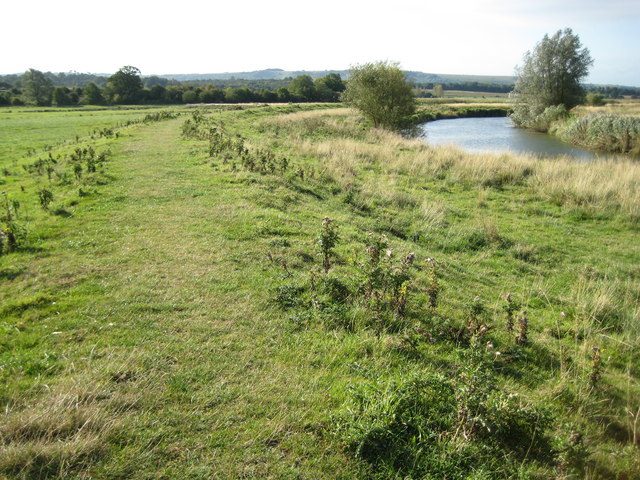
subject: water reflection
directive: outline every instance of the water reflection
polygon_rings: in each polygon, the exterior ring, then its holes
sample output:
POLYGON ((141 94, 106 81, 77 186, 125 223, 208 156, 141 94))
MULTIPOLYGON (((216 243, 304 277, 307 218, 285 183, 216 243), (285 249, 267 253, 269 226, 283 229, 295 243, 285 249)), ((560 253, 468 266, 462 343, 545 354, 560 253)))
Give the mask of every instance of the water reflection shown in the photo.
POLYGON ((577 159, 590 160, 597 158, 595 153, 568 145, 549 135, 529 132, 515 127, 509 118, 501 117, 493 117, 489 118, 467 118, 440 120, 426 123, 420 126, 422 134, 428 143, 434 145, 454 145, 467 151, 477 153, 482 152, 499 153, 503 152, 522 153, 537 155, 541 157, 549 157, 561 155, 567 155, 577 159))

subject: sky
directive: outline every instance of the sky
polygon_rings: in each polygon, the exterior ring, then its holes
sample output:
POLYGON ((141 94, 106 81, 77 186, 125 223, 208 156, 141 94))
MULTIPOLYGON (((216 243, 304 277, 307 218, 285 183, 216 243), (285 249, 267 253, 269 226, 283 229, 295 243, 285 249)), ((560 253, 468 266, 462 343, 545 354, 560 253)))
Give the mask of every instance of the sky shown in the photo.
POLYGON ((326 0, 307 2, 300 0, 182 0, 178 2, 139 0, 111 0, 107 2, 88 2, 77 0, 32 0, 28 2, 7 2, 2 8, 0 74, 21 73, 30 68, 54 72, 113 73, 125 65, 136 66, 145 75, 177 73, 216 73, 249 71, 273 68, 288 70, 342 70, 354 65, 381 60, 399 62, 402 69, 434 73, 482 75, 513 75, 525 52, 533 49, 543 36, 568 27, 576 33, 595 61, 586 83, 640 86, 640 0, 326 0))

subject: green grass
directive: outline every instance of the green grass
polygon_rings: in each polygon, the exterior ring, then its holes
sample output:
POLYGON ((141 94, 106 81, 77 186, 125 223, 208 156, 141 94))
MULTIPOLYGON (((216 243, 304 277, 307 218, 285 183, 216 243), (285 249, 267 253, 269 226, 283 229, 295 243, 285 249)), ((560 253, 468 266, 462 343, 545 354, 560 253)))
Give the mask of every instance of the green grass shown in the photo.
POLYGON ((139 107, 133 108, 108 109, 104 107, 88 107, 71 109, 53 108, 17 107, 18 108, 0 109, 0 119, 3 129, 0 139, 0 158, 4 167, 11 159, 23 156, 31 149, 38 150, 57 147, 63 142, 70 142, 75 140, 76 135, 82 137, 89 135, 92 131, 114 126, 119 123, 142 118, 149 110, 139 107))
MULTIPOLYGON (((640 478, 637 450, 638 362, 640 255, 637 220, 611 199, 579 202, 549 194, 537 174, 487 176, 489 159, 429 147, 364 127, 347 109, 285 106, 202 110, 198 136, 186 138, 180 135, 190 110, 177 118, 119 128, 117 137, 90 139, 90 131, 144 116, 145 111, 45 112, 2 113, 3 185, 9 199, 19 201, 18 220, 28 233, 19 250, 0 255, 0 402, 0 475, 14 478, 403 478, 626 478, 640 478), (399 317, 385 298, 375 310, 362 292, 371 233, 384 234, 393 252, 385 276, 410 252, 415 252, 406 311, 399 317), (112 152, 95 176, 48 178, 21 168, 52 152, 60 172, 70 171, 72 150, 89 145, 112 152), (519 347, 504 327, 504 297, 508 293, 527 310, 530 343, 519 347), (331 217, 339 233, 326 278, 318 242, 324 217, 331 217), (210 157, 209 127, 248 150, 244 158, 225 146, 210 157), (481 336, 468 324, 475 297, 486 307, 481 322, 494 328, 481 336), (438 301, 435 311, 427 305, 432 272, 427 257, 437 260, 438 301), (36 191, 46 186, 55 196, 49 213, 40 208, 36 191), (539 418, 542 438, 526 429, 532 418, 539 418), (602 352, 601 365, 594 368, 593 346, 602 352), (502 428, 495 438, 482 425, 502 428), (590 384, 595 369, 602 377, 590 384)), ((520 162, 503 157, 494 161, 520 171, 520 162)), ((580 178, 597 166, 574 165, 580 178)), ((548 166, 569 175, 566 164, 548 166)))

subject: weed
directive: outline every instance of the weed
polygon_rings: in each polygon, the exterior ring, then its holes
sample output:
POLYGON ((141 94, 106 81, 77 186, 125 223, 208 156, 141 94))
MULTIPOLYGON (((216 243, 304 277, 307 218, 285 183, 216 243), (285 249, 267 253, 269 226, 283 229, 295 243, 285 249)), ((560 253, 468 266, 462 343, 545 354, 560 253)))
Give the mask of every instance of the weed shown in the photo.
POLYGON ((506 329, 509 334, 512 334, 514 329, 514 314, 520 307, 519 303, 514 300, 511 293, 507 293, 505 297, 505 302, 504 308, 506 319, 506 329))
POLYGON ((318 239, 320 250, 322 257, 322 264, 325 274, 328 273, 331 266, 331 257, 333 254, 333 249, 335 246, 339 237, 335 226, 333 220, 327 217, 325 217, 322 222, 322 229, 318 239))
POLYGON ((529 341, 528 337, 529 323, 526 311, 522 311, 518 319, 518 324, 519 332, 515 339, 517 344, 522 345, 527 345, 529 341))
POLYGON ((43 210, 48 211, 51 203, 54 199, 53 193, 49 190, 45 188, 40 188, 38 192, 39 203, 43 210))
POLYGON ((494 328, 487 323, 488 312, 480 297, 476 296, 467 308, 467 316, 465 326, 468 338, 471 342, 478 341, 494 328))
POLYGON ((6 192, 3 192, 4 200, 4 214, 0 219, 0 255, 15 251, 26 241, 26 229, 18 220, 18 214, 20 203, 17 201, 11 201, 6 192))
POLYGON ((562 439, 556 449, 558 451, 556 458, 557 467, 556 467, 559 478, 584 478, 586 465, 586 461, 589 455, 588 451, 584 444, 583 434, 574 430, 567 438, 562 439))
POLYGON ((281 308, 286 309, 291 309, 296 307, 302 304, 301 296, 306 290, 302 287, 289 285, 285 285, 277 288, 276 290, 275 301, 281 308))
POLYGON ((429 300, 429 307, 434 310, 437 308, 438 298, 441 289, 438 278, 437 263, 433 258, 428 258, 427 261, 429 266, 428 279, 427 293, 429 300))
POLYGON ((550 425, 550 415, 524 402, 517 396, 505 392, 498 388, 493 368, 494 357, 476 345, 462 357, 463 364, 457 374, 449 376, 429 373, 413 374, 401 380, 369 383, 353 388, 352 401, 344 414, 335 418, 336 430, 350 451, 371 466, 375 478, 468 478, 469 471, 484 471, 487 478, 509 478, 521 469, 528 456, 544 459, 551 450, 546 433, 550 425), (502 458, 501 462, 493 462, 496 455, 502 458))

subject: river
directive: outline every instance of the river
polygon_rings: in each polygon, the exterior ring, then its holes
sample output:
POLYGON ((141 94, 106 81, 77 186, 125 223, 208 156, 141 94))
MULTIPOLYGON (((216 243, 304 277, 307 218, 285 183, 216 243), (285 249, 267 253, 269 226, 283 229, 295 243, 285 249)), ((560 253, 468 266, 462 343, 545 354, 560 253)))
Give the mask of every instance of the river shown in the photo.
POLYGON ((430 145, 453 145, 474 153, 488 152, 493 153, 500 153, 505 152, 530 154, 542 157, 549 157, 565 155, 581 160, 592 160, 597 158, 597 154, 565 144, 551 135, 530 132, 515 127, 510 119, 505 117, 492 117, 488 118, 465 118, 438 120, 420 125, 422 135, 430 145))

